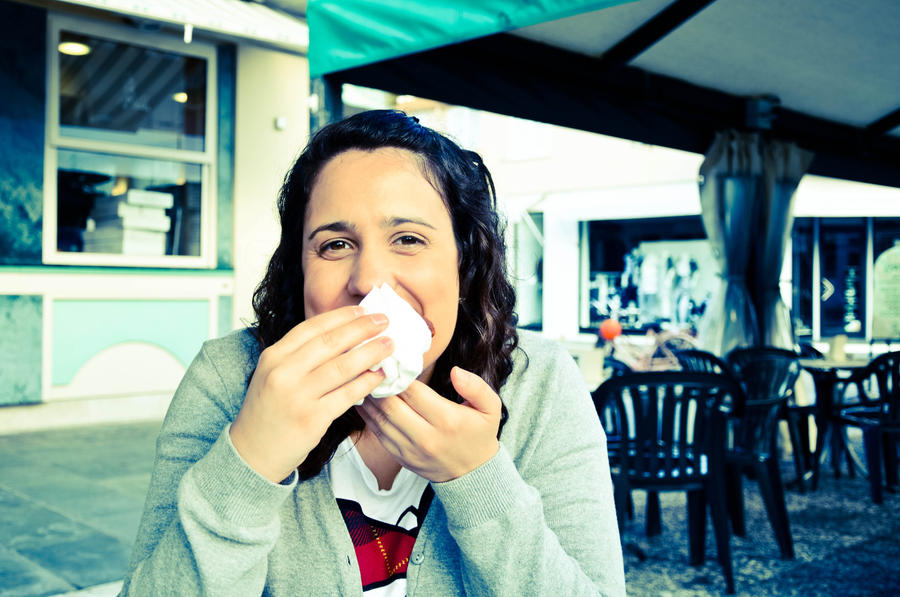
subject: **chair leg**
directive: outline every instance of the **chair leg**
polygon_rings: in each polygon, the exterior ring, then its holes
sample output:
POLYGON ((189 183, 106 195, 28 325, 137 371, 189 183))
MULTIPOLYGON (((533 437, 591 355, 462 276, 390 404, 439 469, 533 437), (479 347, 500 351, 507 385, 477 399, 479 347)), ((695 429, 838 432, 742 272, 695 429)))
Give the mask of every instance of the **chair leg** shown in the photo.
POLYGON ((707 485, 710 496, 708 496, 715 535, 718 560, 721 566, 726 585, 726 594, 734 594, 735 589, 729 525, 725 491, 721 484, 711 478, 707 485))
POLYGON ((620 537, 624 534, 625 514, 627 507, 627 502, 629 502, 631 493, 628 481, 624 477, 618 476, 613 476, 614 499, 618 526, 620 537))
POLYGON ((688 532, 689 530, 689 563, 693 566, 698 566, 703 564, 705 559, 706 515, 706 507, 707 493, 704 489, 687 491, 688 532))
POLYGON ((788 515, 786 507, 784 491, 777 460, 770 457, 764 464, 760 462, 758 480, 761 493, 772 528, 783 559, 794 559, 794 550, 788 515))
POLYGON ((661 518, 661 514, 659 496, 659 492, 647 490, 646 517, 646 535, 650 537, 658 535, 662 533, 661 518))
POLYGON ((726 498, 727 509, 734 535, 742 537, 746 536, 746 529, 744 511, 742 465, 728 465, 726 468, 725 478, 726 498))
POLYGON ((798 422, 798 427, 800 434, 800 439, 802 447, 803 462, 804 468, 807 473, 812 470, 812 447, 810 441, 810 426, 809 419, 810 415, 807 413, 801 413, 798 422))
POLYGON ((840 445, 847 465, 848 475, 851 479, 855 479, 856 466, 853 455, 852 455, 846 440, 846 430, 845 426, 835 427, 840 434, 840 445))
POLYGON ((804 465, 805 453, 804 445, 801 438, 799 419, 799 415, 794 413, 788 413, 787 417, 787 422, 792 448, 792 453, 798 489, 801 494, 805 494, 805 485, 804 478, 806 470, 804 465))
POLYGON ((829 422, 827 416, 819 411, 816 416, 815 422, 816 428, 816 442, 812 465, 813 474, 812 477, 812 490, 817 490, 818 488, 821 461, 826 443, 826 439, 829 429, 829 422))
POLYGON ((867 428, 863 430, 863 436, 864 448, 870 483, 872 499, 875 504, 883 504, 883 496, 881 462, 881 443, 878 429, 867 428))
POLYGON ((893 492, 900 483, 900 479, 898 479, 898 467, 897 444, 896 436, 884 434, 882 436, 883 455, 885 471, 885 483, 893 492))
MULTIPOLYGON (((846 451, 843 441, 842 433, 843 429, 842 425, 835 423, 832 424, 831 441, 831 461, 835 479, 836 478, 840 478, 841 474, 840 467, 840 461, 842 453, 846 451)), ((851 478, 853 475, 851 472, 850 474, 851 478)), ((850 472, 848 468, 848 473, 850 472)))

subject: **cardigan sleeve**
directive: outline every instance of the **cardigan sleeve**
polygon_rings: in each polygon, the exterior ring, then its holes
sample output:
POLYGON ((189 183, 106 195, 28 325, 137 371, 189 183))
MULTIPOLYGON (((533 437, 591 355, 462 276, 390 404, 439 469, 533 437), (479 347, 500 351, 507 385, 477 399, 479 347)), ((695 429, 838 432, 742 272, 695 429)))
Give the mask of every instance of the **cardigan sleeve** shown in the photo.
POLYGON ((530 594, 575 595, 625 595, 623 560, 615 513, 605 437, 582 378, 570 356, 561 350, 546 349, 546 342, 530 355, 528 369, 503 392, 511 417, 501 437, 501 448, 495 457, 477 469, 457 479, 432 485, 446 512, 450 532, 459 547, 463 562, 462 577, 468 594, 507 596, 530 594))
POLYGON ((260 595, 264 587, 267 570, 267 557, 276 542, 280 527, 279 508, 297 484, 296 473, 284 484, 275 484, 260 476, 241 459, 231 442, 228 430, 243 397, 244 386, 237 371, 228 385, 223 382, 205 345, 189 368, 173 398, 157 441, 157 453, 145 506, 131 560, 120 596, 171 595, 260 595))

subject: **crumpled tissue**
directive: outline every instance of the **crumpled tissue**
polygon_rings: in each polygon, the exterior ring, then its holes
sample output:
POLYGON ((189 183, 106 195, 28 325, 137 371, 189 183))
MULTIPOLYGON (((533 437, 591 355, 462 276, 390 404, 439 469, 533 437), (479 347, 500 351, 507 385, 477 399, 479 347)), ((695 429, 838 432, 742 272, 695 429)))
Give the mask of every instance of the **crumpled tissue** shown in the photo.
POLYGON ((371 394, 372 398, 382 398, 403 392, 420 374, 423 368, 423 355, 430 348, 432 339, 431 331, 423 318, 387 284, 383 282, 381 286, 373 288, 360 303, 367 313, 384 313, 389 319, 388 327, 376 337, 389 336, 394 340, 394 353, 370 369, 373 371, 383 370, 385 378, 371 394))

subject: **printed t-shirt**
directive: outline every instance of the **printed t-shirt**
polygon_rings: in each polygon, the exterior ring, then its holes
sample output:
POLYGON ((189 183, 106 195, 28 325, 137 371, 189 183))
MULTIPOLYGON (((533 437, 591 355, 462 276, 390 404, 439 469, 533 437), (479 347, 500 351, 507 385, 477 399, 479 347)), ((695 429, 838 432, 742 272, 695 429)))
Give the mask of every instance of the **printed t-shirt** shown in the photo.
POLYGON ((378 488, 377 479, 361 458, 351 439, 347 438, 338 447, 328 466, 334 494, 353 542, 360 570, 364 594, 368 597, 404 597, 406 593, 406 573, 412 548, 432 494, 427 480, 404 468, 399 471, 390 489, 382 490, 378 488))

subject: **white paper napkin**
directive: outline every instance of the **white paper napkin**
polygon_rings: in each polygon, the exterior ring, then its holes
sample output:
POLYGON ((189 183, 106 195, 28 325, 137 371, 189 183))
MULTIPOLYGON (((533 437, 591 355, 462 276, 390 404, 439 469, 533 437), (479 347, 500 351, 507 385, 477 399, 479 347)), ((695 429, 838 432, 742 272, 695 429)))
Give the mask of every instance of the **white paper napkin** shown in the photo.
POLYGON ((367 313, 384 313, 389 319, 388 327, 378 336, 390 336, 394 342, 394 353, 372 368, 371 371, 384 370, 385 378, 377 388, 370 393, 373 398, 381 398, 397 394, 403 391, 420 375, 423 368, 423 355, 431 346, 431 332, 423 318, 387 284, 383 282, 381 286, 373 288, 360 303, 367 313))

